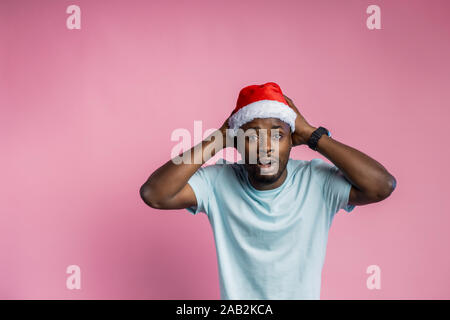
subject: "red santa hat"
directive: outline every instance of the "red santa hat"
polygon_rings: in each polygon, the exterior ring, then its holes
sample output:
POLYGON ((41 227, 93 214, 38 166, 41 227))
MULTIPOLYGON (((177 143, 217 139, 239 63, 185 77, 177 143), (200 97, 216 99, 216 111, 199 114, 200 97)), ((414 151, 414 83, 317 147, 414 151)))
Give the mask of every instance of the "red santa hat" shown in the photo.
POLYGON ((239 94, 236 106, 228 120, 229 128, 229 135, 232 137, 237 136, 238 129, 244 124, 253 120, 256 118, 276 118, 281 120, 290 125, 291 132, 295 132, 295 122, 297 115, 293 109, 288 104, 282 93, 280 86, 274 82, 268 82, 261 85, 252 85, 242 88, 239 94))

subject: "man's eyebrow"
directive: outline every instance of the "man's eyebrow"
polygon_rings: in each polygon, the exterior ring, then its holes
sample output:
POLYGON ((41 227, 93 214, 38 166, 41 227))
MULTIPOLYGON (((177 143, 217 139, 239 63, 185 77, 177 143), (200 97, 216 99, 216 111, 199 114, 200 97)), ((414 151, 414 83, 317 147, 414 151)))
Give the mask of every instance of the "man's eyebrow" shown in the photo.
MULTIPOLYGON (((283 129, 283 127, 279 125, 277 126, 272 126, 272 129, 276 129, 279 128, 283 129)), ((247 129, 262 129, 260 127, 256 126, 254 127, 250 127, 247 129)))

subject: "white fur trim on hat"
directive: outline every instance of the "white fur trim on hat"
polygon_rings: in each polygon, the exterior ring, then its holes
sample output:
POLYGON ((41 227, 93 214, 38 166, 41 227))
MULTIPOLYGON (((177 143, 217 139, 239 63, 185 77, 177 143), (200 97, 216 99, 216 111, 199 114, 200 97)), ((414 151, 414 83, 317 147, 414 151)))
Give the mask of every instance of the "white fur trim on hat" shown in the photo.
POLYGON ((246 123, 258 118, 276 118, 281 120, 290 125, 292 134, 295 130, 295 122, 297 115, 289 106, 281 102, 273 100, 260 100, 249 104, 239 110, 229 118, 228 122, 230 130, 228 130, 231 137, 237 136, 239 128, 246 123))

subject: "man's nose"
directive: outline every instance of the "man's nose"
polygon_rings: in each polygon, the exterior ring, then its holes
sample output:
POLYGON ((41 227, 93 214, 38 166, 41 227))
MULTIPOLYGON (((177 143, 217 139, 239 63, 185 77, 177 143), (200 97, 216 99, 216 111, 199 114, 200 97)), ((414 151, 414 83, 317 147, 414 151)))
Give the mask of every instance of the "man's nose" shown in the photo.
POLYGON ((269 136, 267 135, 262 135, 260 140, 259 147, 259 152, 268 154, 268 157, 274 151, 273 149, 273 145, 269 136))

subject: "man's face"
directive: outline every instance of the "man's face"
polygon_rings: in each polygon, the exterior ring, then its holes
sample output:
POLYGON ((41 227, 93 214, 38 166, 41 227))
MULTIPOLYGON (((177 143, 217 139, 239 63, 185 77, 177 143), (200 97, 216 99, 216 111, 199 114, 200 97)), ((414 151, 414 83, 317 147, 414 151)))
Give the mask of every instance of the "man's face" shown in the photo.
POLYGON ((262 183, 272 183, 278 180, 285 170, 289 157, 292 146, 291 133, 290 127, 287 123, 275 118, 258 118, 245 124, 240 128, 244 133, 237 137, 242 141, 244 149, 238 146, 238 150, 241 155, 245 152, 244 165, 249 175, 255 181, 262 183))

